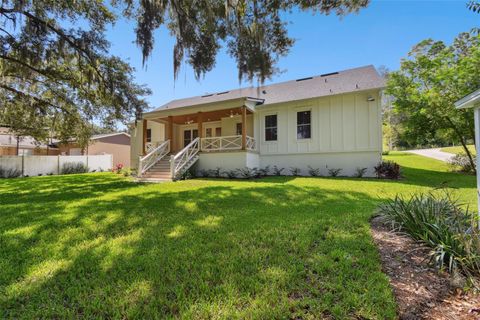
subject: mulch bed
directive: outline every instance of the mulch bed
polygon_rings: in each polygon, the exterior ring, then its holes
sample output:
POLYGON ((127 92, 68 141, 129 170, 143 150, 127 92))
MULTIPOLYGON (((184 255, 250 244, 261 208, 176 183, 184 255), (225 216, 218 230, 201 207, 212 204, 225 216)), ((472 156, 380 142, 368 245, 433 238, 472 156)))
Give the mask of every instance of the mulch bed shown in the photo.
POLYGON ((379 216, 371 220, 373 238, 380 252, 383 270, 389 277, 398 305, 398 314, 400 319, 480 319, 480 295, 464 292, 460 289, 464 283, 464 279, 441 272, 429 265, 429 249, 418 244, 405 235, 390 231, 389 227, 385 225, 379 216))

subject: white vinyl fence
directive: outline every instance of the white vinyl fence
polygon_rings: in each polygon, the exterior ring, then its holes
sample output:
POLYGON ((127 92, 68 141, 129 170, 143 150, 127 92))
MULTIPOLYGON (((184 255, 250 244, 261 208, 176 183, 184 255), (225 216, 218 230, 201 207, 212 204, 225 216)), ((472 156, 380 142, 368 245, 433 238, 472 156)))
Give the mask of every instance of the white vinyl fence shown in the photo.
POLYGON ((54 174, 61 174, 63 165, 66 163, 81 163, 86 165, 89 169, 89 171, 104 171, 111 170, 113 166, 112 155, 106 155, 72 156, 62 156, 64 155, 55 156, 0 156, 0 168, 7 170, 13 169, 22 172, 22 175, 27 176, 32 176, 54 174))

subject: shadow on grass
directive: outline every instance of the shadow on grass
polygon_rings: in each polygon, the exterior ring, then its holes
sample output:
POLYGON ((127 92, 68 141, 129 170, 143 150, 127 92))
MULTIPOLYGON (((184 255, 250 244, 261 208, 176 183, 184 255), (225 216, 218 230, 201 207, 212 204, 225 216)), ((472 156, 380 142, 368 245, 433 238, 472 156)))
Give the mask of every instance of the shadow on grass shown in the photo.
POLYGON ((23 201, 42 202, 54 198, 68 202, 79 201, 75 206, 62 205, 28 214, 26 205, 5 205, 1 217, 20 216, 15 220, 3 220, 0 224, 1 271, 0 308, 6 317, 55 317, 166 318, 170 317, 209 318, 216 316, 245 318, 320 317, 331 315, 339 317, 394 318, 395 306, 385 275, 380 271, 377 252, 369 233, 368 219, 379 200, 361 192, 334 192, 310 186, 271 183, 294 179, 269 178, 255 181, 266 183, 234 182, 198 181, 141 186, 109 177, 89 176, 82 182, 73 177, 49 187, 47 179, 24 195, 23 201), (53 188, 48 192, 41 192, 42 188, 53 188))

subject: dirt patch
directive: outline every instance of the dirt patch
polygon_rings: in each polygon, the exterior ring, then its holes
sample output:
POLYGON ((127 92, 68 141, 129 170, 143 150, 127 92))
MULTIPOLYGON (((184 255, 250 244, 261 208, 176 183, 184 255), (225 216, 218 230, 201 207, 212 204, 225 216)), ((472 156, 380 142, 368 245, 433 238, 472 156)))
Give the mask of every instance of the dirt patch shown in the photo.
POLYGON ((472 293, 465 293, 460 290, 463 280, 438 271, 434 268, 428 265, 428 257, 429 249, 417 244, 409 237, 401 234, 392 232, 383 222, 381 218, 377 217, 371 221, 373 238, 380 251, 383 270, 389 277, 398 305, 398 314, 400 319, 480 319, 480 296, 472 293))

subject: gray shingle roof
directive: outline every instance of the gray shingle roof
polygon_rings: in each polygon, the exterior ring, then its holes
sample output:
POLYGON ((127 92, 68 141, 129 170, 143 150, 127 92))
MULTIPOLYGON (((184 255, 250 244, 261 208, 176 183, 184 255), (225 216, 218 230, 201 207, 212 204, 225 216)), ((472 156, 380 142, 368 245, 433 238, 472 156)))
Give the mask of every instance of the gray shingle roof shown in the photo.
POLYGON ((152 112, 197 105, 250 97, 264 100, 264 105, 312 98, 373 89, 379 89, 385 87, 385 81, 377 72, 373 65, 372 65, 326 74, 269 85, 257 87, 251 87, 232 90, 217 93, 170 101, 152 112))

